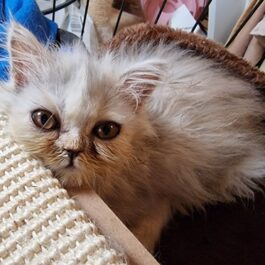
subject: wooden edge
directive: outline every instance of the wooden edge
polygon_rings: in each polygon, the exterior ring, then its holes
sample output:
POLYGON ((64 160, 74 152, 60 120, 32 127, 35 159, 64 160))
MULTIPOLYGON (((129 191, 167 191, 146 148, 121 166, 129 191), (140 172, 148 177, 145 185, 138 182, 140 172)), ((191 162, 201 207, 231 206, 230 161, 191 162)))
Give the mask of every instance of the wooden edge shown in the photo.
POLYGON ((110 239, 121 247, 121 249, 125 254, 130 265, 159 265, 155 258, 150 254, 138 240, 121 221, 105 203, 94 191, 82 190, 84 191, 78 191, 78 193, 69 191, 69 194, 75 196, 70 196, 77 201, 77 203, 90 219, 95 222, 97 226, 106 237, 110 239))

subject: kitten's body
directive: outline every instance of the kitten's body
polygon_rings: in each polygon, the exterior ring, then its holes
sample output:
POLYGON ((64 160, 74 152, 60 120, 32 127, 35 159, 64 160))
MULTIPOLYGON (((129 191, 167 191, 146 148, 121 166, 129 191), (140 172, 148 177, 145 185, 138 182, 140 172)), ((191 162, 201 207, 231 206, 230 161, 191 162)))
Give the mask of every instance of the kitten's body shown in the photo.
POLYGON ((175 45, 161 44, 155 47, 146 45, 120 49, 116 52, 109 52, 99 55, 90 55, 78 45, 70 49, 64 47, 58 50, 50 51, 38 45, 24 29, 14 26, 10 34, 10 49, 14 82, 17 87, 15 93, 9 93, 8 89, 2 90, 5 109, 9 117, 11 131, 18 142, 24 144, 25 148, 52 170, 65 187, 86 185, 96 190, 126 225, 130 228, 149 250, 152 250, 161 230, 173 211, 177 210, 183 212, 193 208, 201 208, 204 204, 219 201, 230 201, 236 196, 253 197, 253 190, 265 174, 264 128, 262 123, 265 113, 265 108, 260 95, 250 84, 232 76, 228 71, 219 68, 212 62, 179 49, 175 45), (31 111, 41 108, 48 109, 60 119, 61 126, 59 130, 44 132, 35 126, 31 119, 31 111), (97 121, 111 120, 121 124, 121 133, 112 140, 100 140, 91 133, 97 121), (74 149, 80 152, 75 161, 75 168, 68 168, 69 159, 64 149, 74 149), (29 48, 34 55, 30 61, 25 57, 29 48), (19 67, 24 69, 21 74, 19 67))

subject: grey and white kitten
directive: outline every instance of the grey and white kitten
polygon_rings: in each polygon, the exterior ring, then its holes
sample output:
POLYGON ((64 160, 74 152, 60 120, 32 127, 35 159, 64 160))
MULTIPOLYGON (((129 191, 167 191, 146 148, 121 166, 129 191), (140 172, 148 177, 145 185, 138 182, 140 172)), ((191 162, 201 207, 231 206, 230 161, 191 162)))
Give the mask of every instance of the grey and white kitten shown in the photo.
POLYGON ((129 49, 122 48, 115 52, 107 51, 101 54, 88 54, 80 43, 74 46, 49 49, 40 44, 30 32, 13 22, 8 33, 8 45, 11 67, 11 79, 8 84, 1 83, 0 107, 8 115, 11 133, 18 142, 23 144, 30 153, 42 161, 44 165, 52 170, 65 188, 88 186, 96 191, 148 249, 152 251, 162 229, 174 211, 186 212, 194 208, 202 208, 205 203, 224 202, 233 200, 235 196, 253 197, 253 191, 265 175, 265 137, 262 122, 265 116, 265 108, 260 95, 250 84, 234 77, 226 71, 219 68, 211 61, 190 54, 172 45, 162 43, 155 47, 148 45, 136 46, 129 49))

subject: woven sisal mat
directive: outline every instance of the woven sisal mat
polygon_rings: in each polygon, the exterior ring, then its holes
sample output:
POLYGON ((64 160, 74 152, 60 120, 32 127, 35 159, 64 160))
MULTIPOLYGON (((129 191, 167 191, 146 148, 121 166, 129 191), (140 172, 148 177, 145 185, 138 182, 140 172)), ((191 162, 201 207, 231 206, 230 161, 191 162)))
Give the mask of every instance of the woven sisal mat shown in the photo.
POLYGON ((13 142, 5 132, 6 122, 5 116, 0 115, 0 224, 0 264, 6 265, 13 264, 82 264, 98 265, 111 264, 126 264, 124 257, 119 253, 110 247, 106 238, 98 232, 97 227, 86 217, 84 213, 76 208, 73 200, 70 200, 65 190, 61 189, 57 180, 53 178, 49 170, 45 169, 35 160, 31 158, 22 150, 20 146, 13 142))

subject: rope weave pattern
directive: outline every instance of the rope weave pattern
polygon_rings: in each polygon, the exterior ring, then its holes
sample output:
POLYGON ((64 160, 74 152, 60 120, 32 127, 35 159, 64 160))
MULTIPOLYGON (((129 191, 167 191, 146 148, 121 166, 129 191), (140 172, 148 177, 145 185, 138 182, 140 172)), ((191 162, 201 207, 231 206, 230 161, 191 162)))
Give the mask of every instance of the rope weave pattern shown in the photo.
POLYGON ((105 237, 100 235, 95 225, 86 217, 84 213, 76 208, 73 200, 69 199, 65 190, 61 189, 57 180, 53 178, 50 171, 42 167, 39 162, 31 158, 23 151, 19 145, 12 141, 5 131, 7 123, 5 115, 0 115, 0 264, 8 265, 11 264, 54 264, 58 265, 65 264, 73 265, 78 264, 89 264, 94 265, 116 264, 121 265, 126 264, 124 257, 109 246, 105 237))

